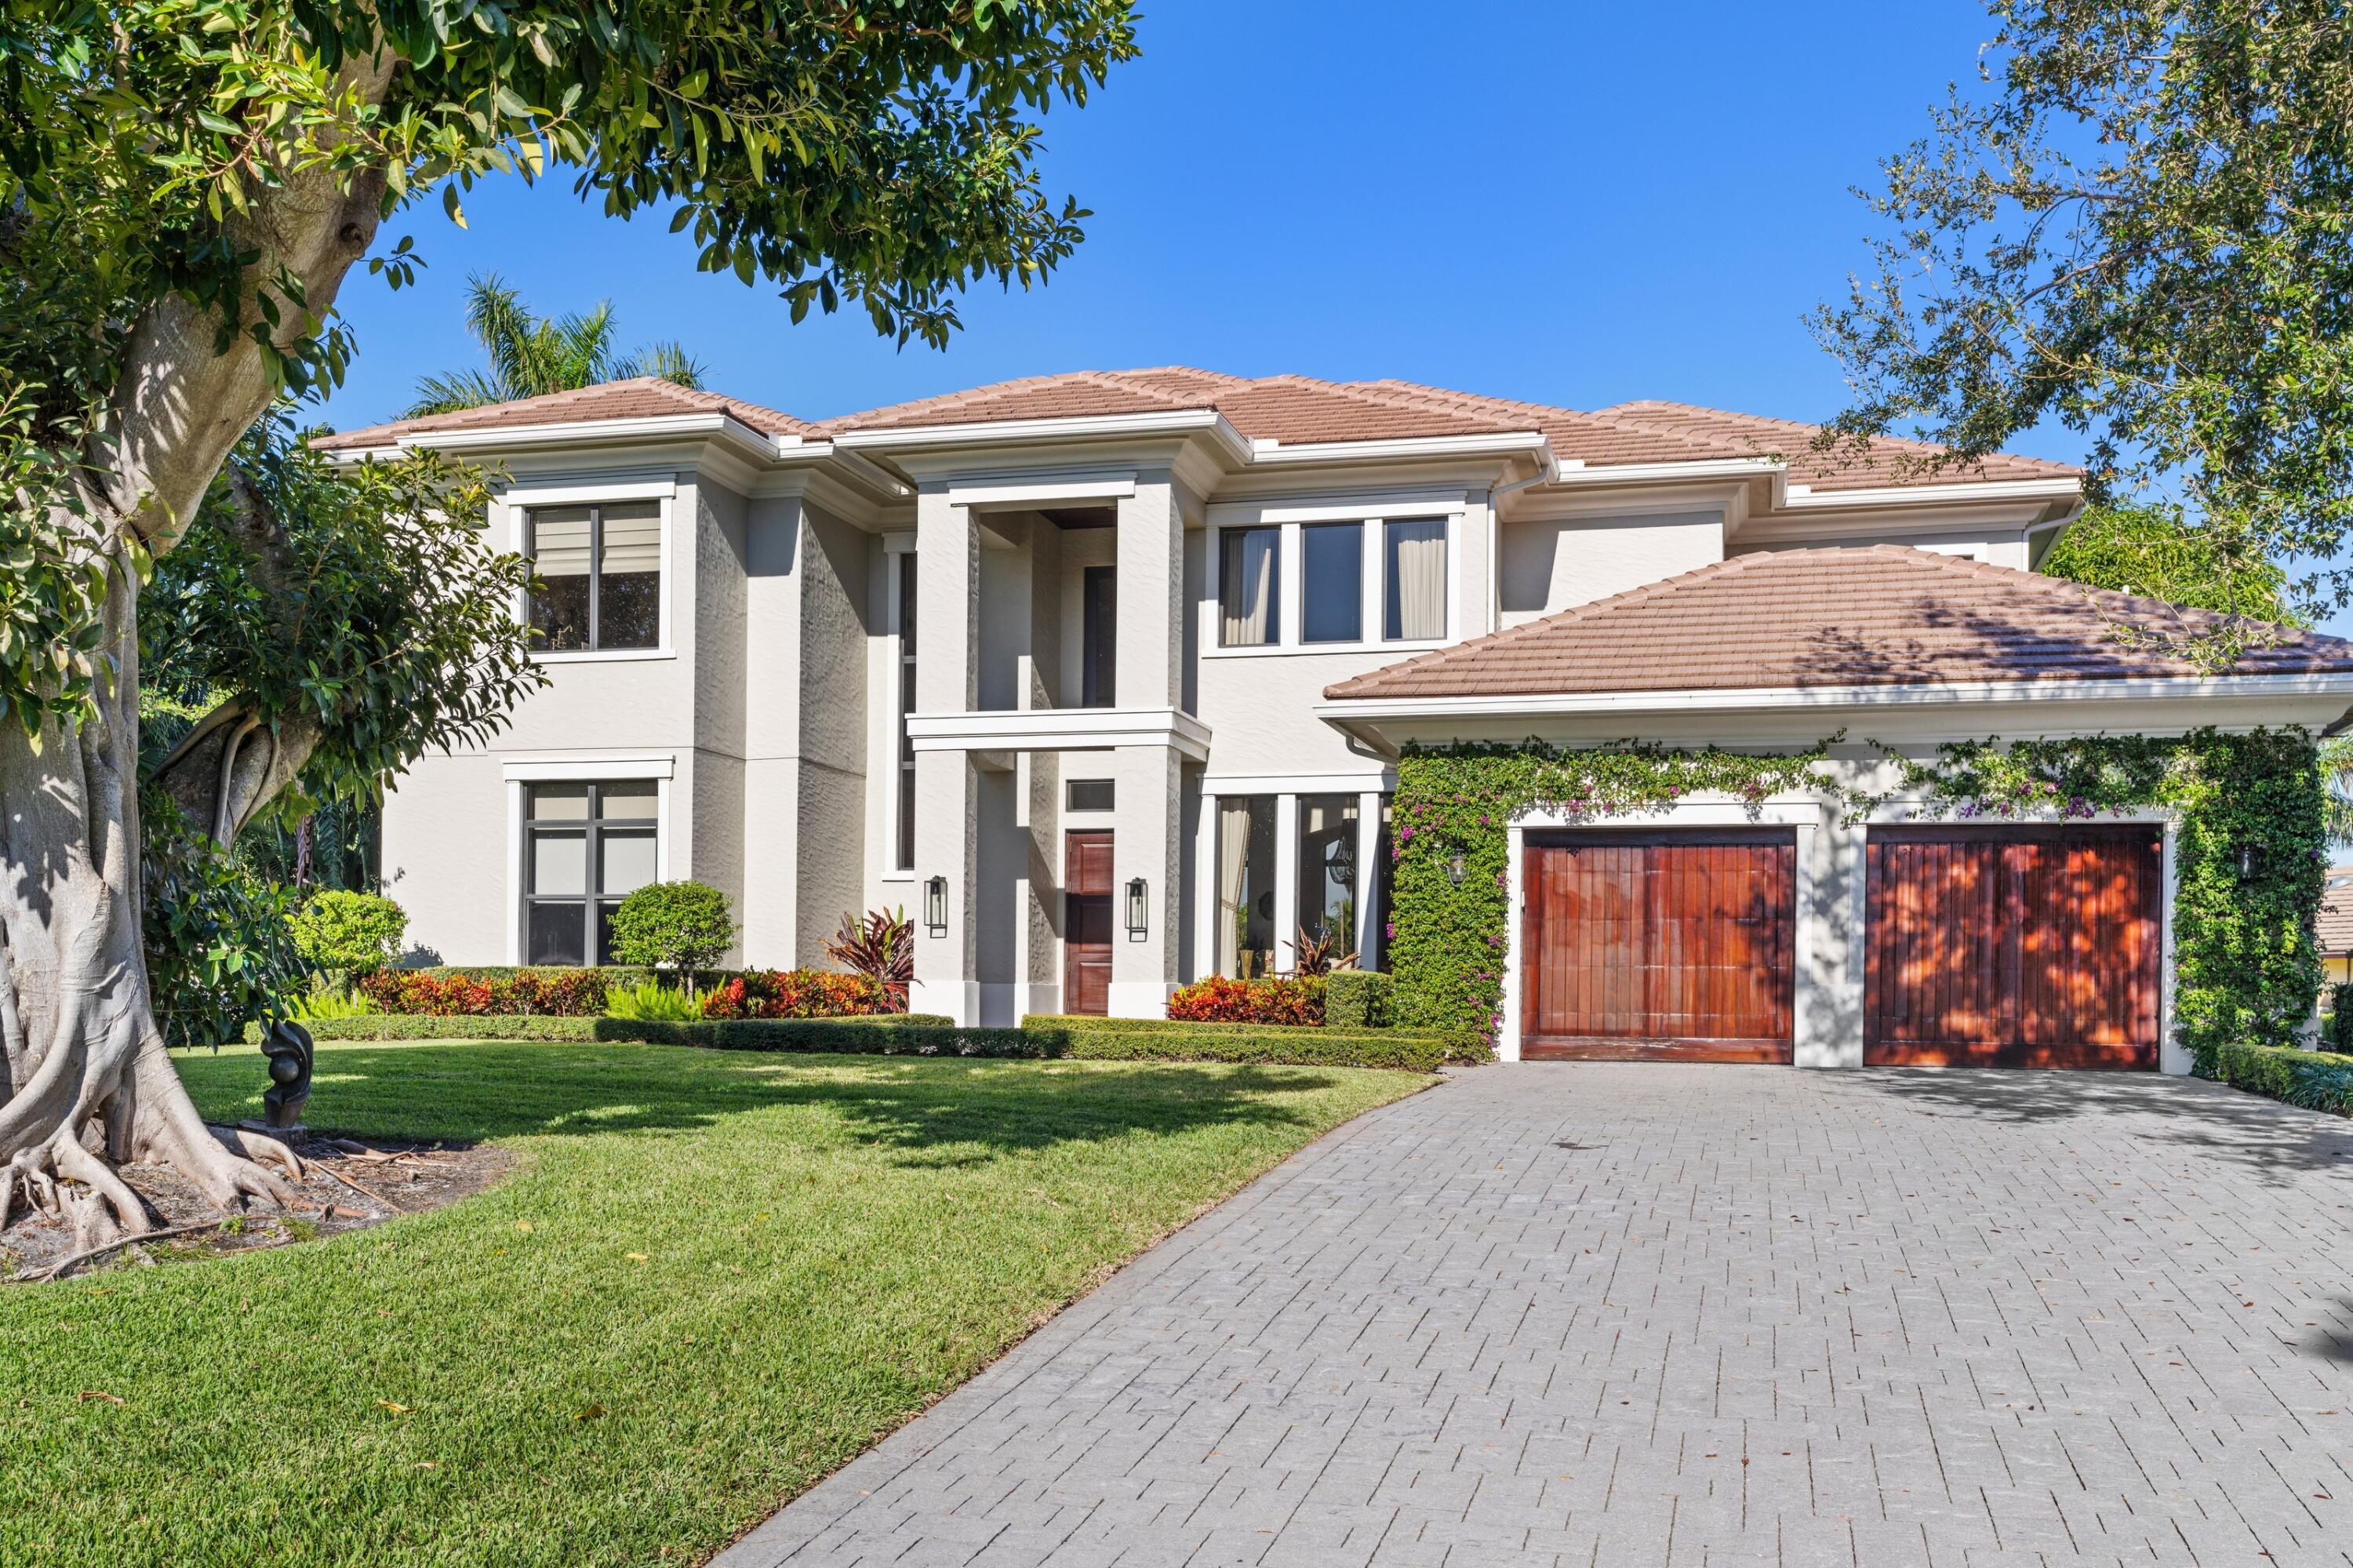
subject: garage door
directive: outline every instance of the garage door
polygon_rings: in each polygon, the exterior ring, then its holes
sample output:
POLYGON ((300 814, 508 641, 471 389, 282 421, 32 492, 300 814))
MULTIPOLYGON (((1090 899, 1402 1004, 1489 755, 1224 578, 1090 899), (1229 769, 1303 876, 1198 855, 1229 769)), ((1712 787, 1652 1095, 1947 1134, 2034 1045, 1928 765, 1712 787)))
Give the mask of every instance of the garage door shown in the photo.
POLYGON ((1788 1062, 1791 1054, 1794 834, 1770 831, 1698 834, 1567 833, 1530 837, 1525 853, 1522 962, 1522 1052, 1528 1057, 1788 1062))
POLYGON ((1868 846, 1865 1064, 2147 1068, 2157 1066, 2162 843, 2158 830, 2143 827, 2043 830, 1938 828, 1871 831, 1868 846))

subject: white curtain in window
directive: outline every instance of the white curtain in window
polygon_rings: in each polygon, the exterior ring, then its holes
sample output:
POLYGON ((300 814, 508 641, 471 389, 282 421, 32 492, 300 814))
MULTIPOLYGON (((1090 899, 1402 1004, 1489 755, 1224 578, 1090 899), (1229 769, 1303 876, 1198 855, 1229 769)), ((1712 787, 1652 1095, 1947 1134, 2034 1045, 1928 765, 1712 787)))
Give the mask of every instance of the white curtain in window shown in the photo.
POLYGON ((1439 640, 1446 636, 1446 524, 1441 518, 1390 521, 1385 524, 1386 556, 1386 636, 1392 640, 1439 640))
POLYGON ((1246 924, 1247 858, 1250 832, 1250 801, 1246 797, 1221 800, 1218 815, 1218 890, 1219 910, 1217 971, 1230 977, 1239 975, 1240 948, 1246 924))
POLYGON ((1279 627, 1275 609, 1277 553, 1281 537, 1278 528, 1229 529, 1222 536, 1221 584, 1222 644, 1228 646, 1261 646, 1275 641, 1279 627))

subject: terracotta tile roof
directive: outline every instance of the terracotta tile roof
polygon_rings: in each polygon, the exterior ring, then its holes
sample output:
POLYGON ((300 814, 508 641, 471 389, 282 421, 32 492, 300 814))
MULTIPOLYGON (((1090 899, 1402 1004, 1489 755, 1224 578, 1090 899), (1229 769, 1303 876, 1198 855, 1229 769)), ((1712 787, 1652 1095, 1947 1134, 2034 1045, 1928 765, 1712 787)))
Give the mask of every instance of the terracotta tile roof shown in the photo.
POLYGON ((1893 437, 1875 438, 1862 450, 1841 448, 1820 452, 1810 446, 1820 428, 1810 424, 1657 400, 1642 400, 1611 406, 1598 414, 1634 427, 1709 442, 1748 455, 1776 455, 1788 462, 1789 481, 1823 491, 1906 484, 2081 476, 2083 470, 2073 465, 1999 452, 1963 467, 1927 471, 1919 466, 1944 450, 1932 443, 1893 437))
POLYGON ((313 442, 321 450, 360 450, 389 446, 403 435, 648 418, 723 411, 758 432, 772 435, 808 435, 815 427, 788 414, 709 391, 691 390, 656 377, 639 377, 599 384, 584 388, 444 414, 396 420, 328 436, 313 442))
MULTIPOLYGON (((1748 554, 1356 677, 1325 689, 1332 699, 1559 694, 1694 689, 1744 689, 2176 676, 2200 673, 2189 662, 2124 639, 2120 627, 2177 636, 2213 628, 2218 617, 1959 557, 1887 545, 1748 554)), ((2250 650, 2232 673, 2242 674, 2353 671, 2353 642, 2283 627, 2271 645, 2250 650)))
POLYGON ((2326 956, 2353 955, 2353 890, 2335 886, 2328 891, 2316 916, 2316 929, 2319 951, 2326 956))
POLYGON ((387 446, 403 435, 724 411, 763 433, 809 436, 1011 421, 1216 408, 1247 439, 1298 444, 1481 434, 1542 433, 1559 460, 1596 466, 1773 456, 1788 461, 1791 480, 1823 490, 1902 483, 1958 482, 1974 479, 2071 476, 2081 471, 2066 465, 2001 454, 1970 468, 1924 471, 1915 465, 1937 450, 1924 443, 1888 440, 1874 444, 1869 456, 1814 452, 1815 426, 1662 402, 1641 402, 1586 412, 1389 380, 1341 383, 1293 375, 1251 378, 1175 366, 1113 372, 1082 371, 1011 380, 815 422, 712 392, 693 392, 649 377, 443 415, 393 421, 321 439, 324 450, 387 446))

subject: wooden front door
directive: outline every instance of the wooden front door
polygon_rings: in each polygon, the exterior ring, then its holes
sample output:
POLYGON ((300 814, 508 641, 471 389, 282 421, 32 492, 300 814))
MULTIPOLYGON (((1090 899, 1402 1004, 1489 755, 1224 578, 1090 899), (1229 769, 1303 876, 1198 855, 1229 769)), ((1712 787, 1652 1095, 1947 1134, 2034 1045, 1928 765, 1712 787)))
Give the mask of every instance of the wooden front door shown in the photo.
POLYGON ((1710 833, 1567 833, 1529 837, 1524 858, 1524 926, 1522 935, 1522 1050, 1525 1057, 1788 1062, 1792 1055, 1794 834, 1768 830, 1710 833))
POLYGON ((2038 829, 1935 827, 1871 830, 1867 844, 1866 1065, 2153 1068, 2157 1065, 2162 874, 2161 831, 2146 826, 2038 829))
POLYGON ((1104 1015, 1107 1012, 1112 957, 1113 895, 1113 834, 1108 831, 1068 832, 1065 836, 1064 890, 1064 1012, 1072 1014, 1104 1015))

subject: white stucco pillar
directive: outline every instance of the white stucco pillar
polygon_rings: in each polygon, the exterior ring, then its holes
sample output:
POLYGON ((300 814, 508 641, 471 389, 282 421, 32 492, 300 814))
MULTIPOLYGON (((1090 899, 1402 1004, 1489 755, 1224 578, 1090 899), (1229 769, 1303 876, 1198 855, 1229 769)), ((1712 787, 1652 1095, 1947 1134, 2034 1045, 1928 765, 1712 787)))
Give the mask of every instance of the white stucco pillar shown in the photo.
POLYGON ((1167 998, 1177 983, 1183 842, 1182 756, 1167 745, 1119 747, 1113 754, 1115 788, 1111 983, 1107 1006, 1113 1017, 1165 1018, 1167 998), (1129 929, 1128 885, 1137 876, 1145 882, 1146 925, 1141 933, 1129 929))
POLYGON ((1218 972, 1219 900, 1217 850, 1220 805, 1219 796, 1205 789, 1200 797, 1195 852, 1195 938, 1192 974, 1178 977, 1186 981, 1218 972))
POLYGON ((1377 927, 1379 891, 1388 872, 1379 854, 1380 812, 1385 797, 1377 792, 1363 792, 1357 799, 1358 816, 1356 841, 1356 950, 1359 955, 1376 954, 1382 969, 1387 969, 1387 956, 1377 927))
POLYGON ((1184 544, 1183 520, 1172 482, 1166 472, 1140 476, 1133 494, 1118 502, 1116 575, 1118 600, 1115 688, 1119 707, 1178 707, 1182 700, 1184 544))
MULTIPOLYGON (((980 1022, 980 1001, 975 936, 979 908, 976 885, 978 810, 976 781, 969 758, 962 751, 918 751, 915 760, 915 979, 911 989, 911 1008, 917 1012, 945 1013, 965 1025, 980 1022), (946 881, 944 922, 934 927, 928 885, 935 875, 946 881)), ((976 703, 978 535, 969 509, 949 503, 944 489, 929 485, 918 496, 916 713, 971 712, 976 703)))
POLYGON ((1299 927, 1298 881, 1299 796, 1291 792, 1275 796, 1275 881, 1271 963, 1278 969, 1288 969, 1297 962, 1295 938, 1299 927))

